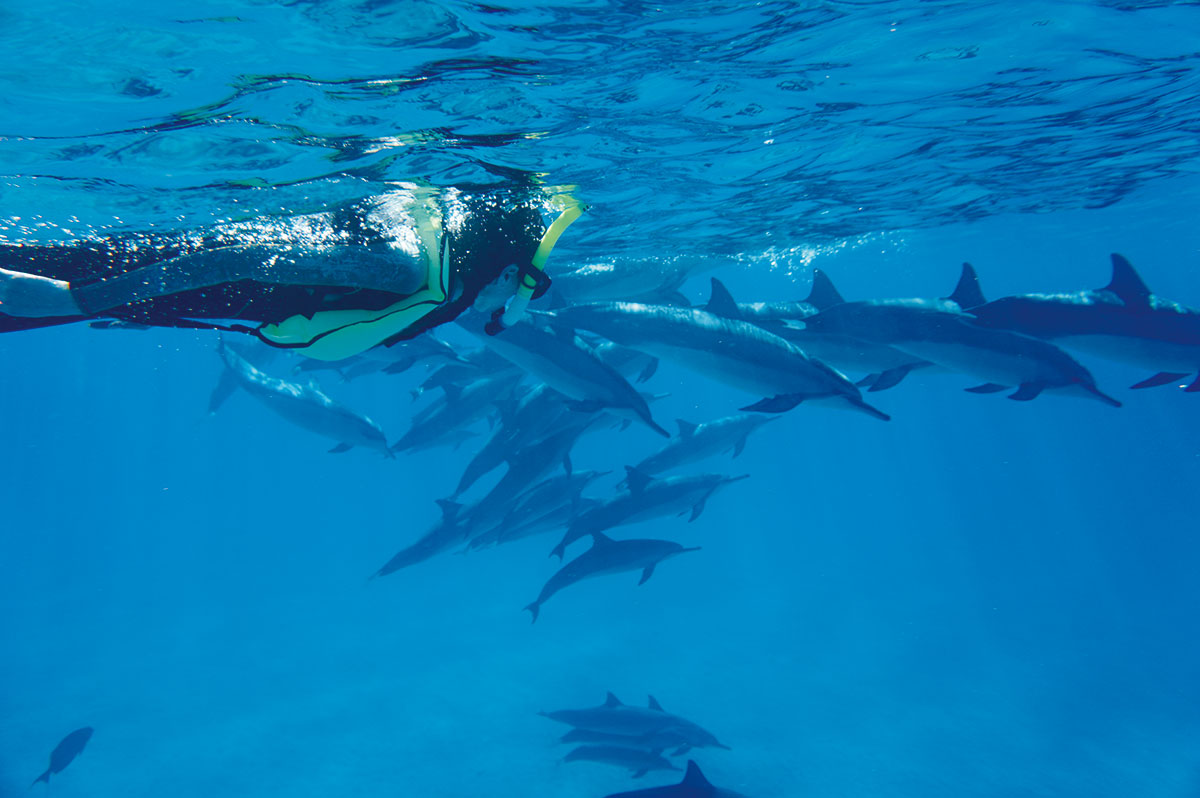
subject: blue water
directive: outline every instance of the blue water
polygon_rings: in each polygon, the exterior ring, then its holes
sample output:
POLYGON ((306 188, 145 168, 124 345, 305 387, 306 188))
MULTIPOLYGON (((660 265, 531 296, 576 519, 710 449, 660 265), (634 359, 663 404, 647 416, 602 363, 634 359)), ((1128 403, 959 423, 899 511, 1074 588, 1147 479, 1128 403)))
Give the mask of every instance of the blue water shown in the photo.
MULTIPOLYGON (((632 704, 650 693, 733 748, 692 752, 713 782, 752 796, 1195 798, 1200 792, 1200 660, 1195 493, 1200 476, 1199 398, 1168 387, 1128 392, 1145 371, 1082 358, 1123 409, 1046 396, 1028 404, 963 393, 969 378, 919 373, 873 398, 892 422, 802 405, 753 438, 742 456, 692 469, 753 475, 716 496, 695 523, 672 519, 621 531, 703 546, 636 587, 634 574, 583 583, 553 598, 535 626, 522 611, 554 569, 544 539, 433 561, 367 585, 366 576, 430 525, 477 443, 390 460, 360 450, 340 455, 242 395, 208 417, 207 398, 221 371, 213 334, 189 331, 111 332, 68 326, 0 336, 0 415, 5 421, 0 548, 0 795, 22 795, 64 734, 86 724, 97 730, 83 755, 50 784, 54 796, 596 796, 676 779, 561 761, 560 729, 537 711, 597 704, 609 689, 632 704)), ((180 229, 263 212, 307 212, 409 182, 503 184, 519 171, 572 190, 592 207, 555 249, 550 273, 593 262, 693 270, 683 293, 702 302, 715 274, 742 300, 803 298, 814 266, 827 271, 847 298, 946 295, 969 259, 989 296, 1104 286, 1111 251, 1126 255, 1158 295, 1200 307, 1200 19, 1195 2, 568 3, 555 5, 388 2, 130 2, 52 2, 0 8, 0 238, 44 243, 121 230, 180 229)), ((712 420, 746 404, 747 396, 665 363, 650 383, 656 419, 712 420)), ((393 440, 408 427, 420 370, 323 384, 329 393, 378 420, 393 440)), ((585 437, 572 456, 578 467, 617 469, 657 449, 661 440, 638 425, 619 435, 585 437)))

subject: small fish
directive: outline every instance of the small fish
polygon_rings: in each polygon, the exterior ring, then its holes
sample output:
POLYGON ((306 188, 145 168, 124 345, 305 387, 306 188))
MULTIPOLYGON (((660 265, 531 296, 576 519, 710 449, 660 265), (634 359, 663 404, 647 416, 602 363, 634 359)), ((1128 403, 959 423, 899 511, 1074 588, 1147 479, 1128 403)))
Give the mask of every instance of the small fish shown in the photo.
POLYGON ((61 772, 81 753, 95 731, 90 727, 83 727, 72 732, 62 739, 51 753, 48 768, 32 782, 31 786, 41 782, 49 783, 50 776, 61 772))

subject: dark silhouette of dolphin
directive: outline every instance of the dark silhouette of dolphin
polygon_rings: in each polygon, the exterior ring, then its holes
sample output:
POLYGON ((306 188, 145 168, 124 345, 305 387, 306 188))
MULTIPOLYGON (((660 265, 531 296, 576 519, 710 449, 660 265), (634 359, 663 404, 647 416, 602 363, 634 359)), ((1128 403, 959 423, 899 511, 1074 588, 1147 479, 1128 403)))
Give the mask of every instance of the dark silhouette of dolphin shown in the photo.
POLYGON ((709 782, 694 761, 689 760, 683 780, 679 784, 629 791, 610 795, 605 798, 745 798, 739 794, 716 787, 709 782))
POLYGON ((48 768, 32 782, 31 787, 40 782, 48 783, 51 775, 60 773, 80 754, 93 734, 93 729, 89 727, 83 727, 72 732, 62 739, 50 754, 50 759, 48 768))

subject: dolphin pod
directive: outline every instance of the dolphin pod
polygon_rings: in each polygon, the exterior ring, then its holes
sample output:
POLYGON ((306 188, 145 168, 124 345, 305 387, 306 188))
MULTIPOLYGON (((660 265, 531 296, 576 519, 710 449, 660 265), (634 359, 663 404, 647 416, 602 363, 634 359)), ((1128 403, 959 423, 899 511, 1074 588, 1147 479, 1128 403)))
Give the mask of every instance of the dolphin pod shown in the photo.
MULTIPOLYGON (((784 412, 828 404, 886 421, 890 415, 874 403, 919 370, 962 374, 969 394, 1002 393, 1021 403, 1057 393, 1075 394, 1112 407, 1121 406, 1077 357, 1092 354, 1147 369, 1134 390, 1179 383, 1186 392, 1200 392, 1200 312, 1155 295, 1124 256, 1112 255, 1112 278, 1101 289, 987 298, 974 268, 967 263, 949 296, 846 300, 826 273, 814 269, 812 289, 804 299, 780 302, 740 302, 719 279, 711 279, 711 294, 703 307, 691 307, 678 292, 681 282, 673 275, 625 281, 602 269, 604 285, 586 286, 590 270, 576 272, 559 296, 576 302, 534 313, 492 337, 478 333, 479 319, 463 318, 462 326, 483 344, 475 350, 444 342, 362 357, 337 366, 346 380, 408 373, 422 408, 411 414, 411 427, 389 447, 380 426, 332 399, 315 384, 271 375, 275 369, 222 346, 225 373, 211 401, 214 409, 240 387, 293 424, 338 442, 334 452, 353 446, 400 454, 457 444, 484 428, 458 479, 438 501, 440 511, 425 533, 376 554, 374 577, 393 576, 451 551, 477 552, 555 533, 561 539, 552 552, 565 559, 568 545, 589 537, 591 546, 551 571, 527 609, 536 624, 547 601, 580 582, 635 571, 643 585, 661 562, 701 548, 663 539, 609 537, 626 525, 674 516, 697 519, 712 496, 746 475, 686 471, 719 455, 740 456, 750 438, 784 412), (745 393, 713 419, 679 420, 673 437, 653 417, 654 398, 633 386, 653 379, 664 360, 745 393), (625 464, 625 479, 575 467, 571 454, 584 436, 611 437, 630 425, 670 439, 625 464), (429 372, 412 376, 423 362, 429 372)), ((563 760, 621 767, 636 777, 651 771, 680 769, 671 759, 700 748, 725 748, 713 735, 656 704, 631 708, 611 696, 601 707, 544 713, 571 726, 561 741, 575 746, 563 760)), ((618 794, 610 798, 681 798, 737 795, 712 785, 693 761, 679 783, 618 794)), ((46 778, 62 769, 87 741, 66 739, 54 753, 46 778)))

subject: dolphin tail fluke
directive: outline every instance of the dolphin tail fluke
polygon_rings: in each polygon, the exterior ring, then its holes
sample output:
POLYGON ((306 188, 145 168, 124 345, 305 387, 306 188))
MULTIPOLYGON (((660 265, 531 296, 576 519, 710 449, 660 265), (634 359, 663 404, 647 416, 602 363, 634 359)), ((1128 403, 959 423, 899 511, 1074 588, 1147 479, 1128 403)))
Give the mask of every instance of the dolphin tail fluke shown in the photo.
POLYGON ((560 561, 564 558, 567 541, 564 536, 564 539, 555 545, 548 556, 553 557, 557 557, 560 561))
POLYGON ((540 604, 536 601, 526 606, 524 609, 530 612, 532 616, 531 620, 531 624, 536 623, 540 610, 540 604))
POLYGON ((866 402, 859 397, 847 397, 847 399, 853 407, 873 417, 883 421, 890 421, 891 417, 887 414, 866 402))
POLYGON ((1041 383, 1024 383, 1019 386, 1018 390, 1008 396, 1009 399, 1016 401, 1030 401, 1038 397, 1044 389, 1045 385, 1041 383))
POLYGON ((1136 390, 1160 386, 1181 380, 1188 375, 1184 373, 1164 372, 1160 372, 1142 381, 1130 386, 1131 389, 1136 390))
POLYGON ((766 398, 739 409, 744 412, 782 413, 791 410, 802 402, 804 398, 803 394, 782 394, 766 398))

